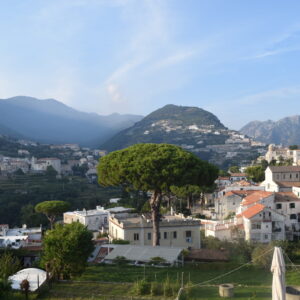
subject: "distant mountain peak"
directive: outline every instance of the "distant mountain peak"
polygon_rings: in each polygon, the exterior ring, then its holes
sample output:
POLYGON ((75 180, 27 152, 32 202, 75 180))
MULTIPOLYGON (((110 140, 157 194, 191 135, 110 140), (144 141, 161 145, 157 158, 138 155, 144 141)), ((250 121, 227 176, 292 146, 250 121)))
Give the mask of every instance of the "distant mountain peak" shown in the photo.
POLYGON ((0 99, 0 133, 12 133, 13 136, 22 136, 36 141, 48 143, 78 143, 82 145, 93 146, 99 146, 99 144, 119 131, 129 127, 142 118, 141 116, 127 115, 102 116, 95 113, 89 113, 81 112, 53 98, 45 99, 41 100, 33 97, 23 96, 17 96, 6 99, 0 99))
POLYGON ((285 145, 300 144, 300 115, 293 115, 281 119, 277 121, 270 120, 264 121, 254 121, 250 122, 243 127, 240 131, 248 136, 253 137, 259 141, 269 144, 281 144, 285 145))

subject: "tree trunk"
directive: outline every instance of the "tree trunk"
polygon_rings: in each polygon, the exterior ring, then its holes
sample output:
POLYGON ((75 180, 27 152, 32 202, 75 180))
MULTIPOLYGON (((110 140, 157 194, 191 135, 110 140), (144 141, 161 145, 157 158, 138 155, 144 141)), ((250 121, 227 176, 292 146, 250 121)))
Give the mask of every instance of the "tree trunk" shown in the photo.
POLYGON ((153 234, 152 245, 155 246, 159 246, 160 244, 159 231, 160 211, 161 197, 161 193, 157 191, 154 191, 151 197, 150 202, 152 216, 153 230, 153 234))

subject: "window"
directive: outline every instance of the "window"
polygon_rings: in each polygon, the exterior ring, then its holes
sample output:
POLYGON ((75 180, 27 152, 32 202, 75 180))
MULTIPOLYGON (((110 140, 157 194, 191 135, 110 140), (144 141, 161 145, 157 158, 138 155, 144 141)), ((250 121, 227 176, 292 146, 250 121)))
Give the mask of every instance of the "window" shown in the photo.
POLYGON ((107 217, 104 217, 104 223, 107 223, 107 217))
POLYGON ((167 232, 164 232, 164 239, 167 239, 167 232))
POLYGON ((151 240, 151 233, 148 233, 147 236, 148 240, 151 240))
POLYGON ((298 173, 296 173, 296 178, 298 178, 298 173))
POLYGON ((290 174, 290 180, 292 178, 292 174, 290 174))
POLYGON ((269 212, 269 217, 271 217, 271 212, 269 212))
POLYGON ((289 206, 291 208, 295 208, 295 203, 290 203, 289 206))
POLYGON ((139 239, 139 234, 138 233, 134 233, 134 241, 138 241, 139 239))
POLYGON ((186 238, 190 238, 192 234, 191 231, 186 231, 186 238))
POLYGON ((281 209, 282 208, 282 204, 281 203, 277 203, 276 205, 276 209, 281 209))
POLYGON ((264 235, 264 239, 267 240, 268 239, 268 235, 264 235))
POLYGON ((175 230, 173 233, 173 239, 177 239, 177 232, 175 230))
POLYGON ((261 224, 259 223, 252 223, 251 226, 252 229, 261 229, 261 224))
POLYGON ((291 214, 290 217, 291 220, 297 219, 297 218, 296 214, 291 214))

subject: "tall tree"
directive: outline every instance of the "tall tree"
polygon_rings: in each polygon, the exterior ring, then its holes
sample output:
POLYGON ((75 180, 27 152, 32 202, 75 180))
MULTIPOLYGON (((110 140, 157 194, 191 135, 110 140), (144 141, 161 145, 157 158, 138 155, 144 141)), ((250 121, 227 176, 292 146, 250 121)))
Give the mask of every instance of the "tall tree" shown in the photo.
POLYGON ((63 225, 57 224, 54 229, 46 232, 43 242, 44 248, 42 260, 42 265, 46 266, 52 277, 57 278, 69 278, 73 276, 81 274, 85 269, 87 262, 87 260, 94 248, 92 240, 92 234, 85 226, 78 222, 72 222, 74 223, 63 225))
POLYGON ((37 204, 35 207, 36 212, 45 214, 49 221, 50 221, 51 229, 53 228, 53 225, 58 215, 60 215, 67 211, 69 209, 70 205, 68 202, 62 201, 55 200, 51 201, 45 201, 37 204))
POLYGON ((188 184, 202 186, 207 186, 212 185, 218 174, 218 169, 214 166, 205 161, 201 160, 193 154, 184 150, 178 146, 165 144, 137 144, 122 150, 115 151, 101 158, 98 167, 98 173, 99 183, 105 186, 116 185, 121 185, 132 189, 151 192, 150 204, 152 216, 153 228, 153 246, 159 245, 159 226, 160 216, 159 211, 163 194, 170 192, 170 187, 174 185, 180 187, 188 184))

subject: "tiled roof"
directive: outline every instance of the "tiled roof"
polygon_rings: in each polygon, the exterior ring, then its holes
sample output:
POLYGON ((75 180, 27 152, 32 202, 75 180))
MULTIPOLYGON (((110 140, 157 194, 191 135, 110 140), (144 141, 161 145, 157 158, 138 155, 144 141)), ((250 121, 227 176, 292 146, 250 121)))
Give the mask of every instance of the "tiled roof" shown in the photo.
POLYGON ((248 186, 255 185, 245 180, 241 180, 241 181, 236 182, 232 185, 236 185, 235 186, 237 185, 242 186, 248 186))
POLYGON ((241 215, 248 219, 249 219, 258 214, 259 213, 264 210, 265 206, 261 204, 257 203, 259 204, 256 204, 252 206, 243 212, 242 213, 241 215))
POLYGON ((230 176, 233 177, 246 177, 247 176, 246 173, 231 173, 230 176))
POLYGON ((274 193, 270 192, 262 191, 255 191, 257 192, 253 193, 245 198, 243 199, 242 204, 244 206, 246 206, 260 201, 261 200, 270 196, 274 193))
POLYGON ((228 193, 228 196, 233 195, 233 194, 236 195, 243 197, 243 198, 256 192, 260 190, 231 190, 233 191, 226 192, 224 196, 227 196, 228 193))
POLYGON ((284 189, 284 187, 288 188, 295 187, 300 187, 300 181, 284 181, 278 182, 280 181, 275 181, 275 182, 279 187, 283 187, 284 189))
POLYGON ((279 192, 275 193, 275 202, 291 202, 300 201, 300 197, 299 199, 293 192, 279 192))
POLYGON ((300 166, 271 166, 269 167, 271 171, 275 173, 286 172, 300 172, 300 166))

